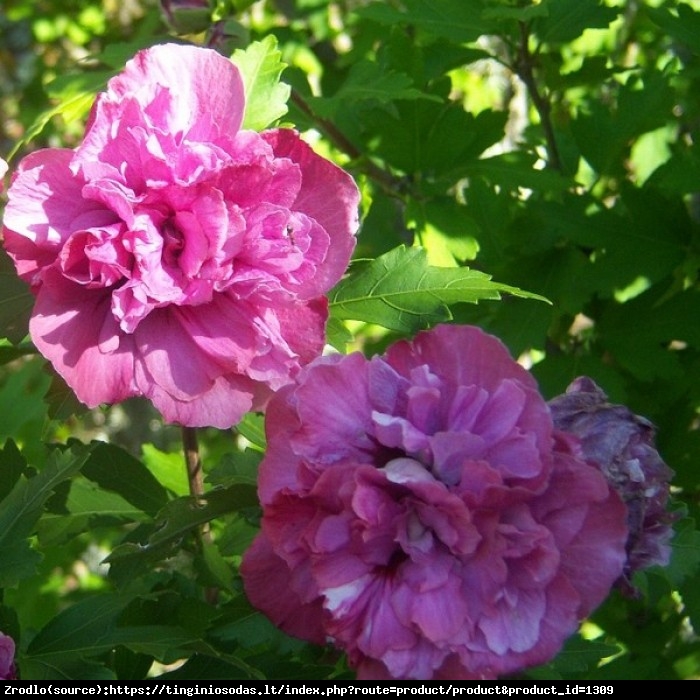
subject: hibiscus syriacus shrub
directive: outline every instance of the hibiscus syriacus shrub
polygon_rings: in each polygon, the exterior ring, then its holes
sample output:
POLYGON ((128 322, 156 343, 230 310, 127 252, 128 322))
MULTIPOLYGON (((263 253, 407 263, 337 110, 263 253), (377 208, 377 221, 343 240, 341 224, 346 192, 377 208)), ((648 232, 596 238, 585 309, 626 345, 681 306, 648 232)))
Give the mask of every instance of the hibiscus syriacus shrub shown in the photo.
POLYGON ((593 0, 545 0, 527 7, 497 0, 267 2, 196 0, 120 4, 77 2, 85 10, 68 19, 63 2, 18 0, 0 21, 2 230, 0 288, 0 677, 7 680, 202 681, 332 680, 451 681, 698 677, 700 537, 696 531, 700 341, 697 331, 697 118, 692 31, 700 13, 683 3, 600 3, 593 0))

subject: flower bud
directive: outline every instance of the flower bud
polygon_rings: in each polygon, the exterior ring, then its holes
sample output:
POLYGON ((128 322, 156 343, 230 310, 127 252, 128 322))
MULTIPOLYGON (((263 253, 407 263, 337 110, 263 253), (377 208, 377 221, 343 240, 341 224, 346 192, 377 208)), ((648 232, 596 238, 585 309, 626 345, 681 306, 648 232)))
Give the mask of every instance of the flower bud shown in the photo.
POLYGON ((213 49, 226 56, 231 54, 237 49, 244 49, 250 42, 250 34, 248 29, 238 21, 231 19, 215 21, 210 27, 207 33, 206 46, 213 49))
POLYGON ((211 8, 209 0, 161 0, 160 4, 167 23, 173 31, 180 35, 195 34, 205 31, 211 25, 211 8))

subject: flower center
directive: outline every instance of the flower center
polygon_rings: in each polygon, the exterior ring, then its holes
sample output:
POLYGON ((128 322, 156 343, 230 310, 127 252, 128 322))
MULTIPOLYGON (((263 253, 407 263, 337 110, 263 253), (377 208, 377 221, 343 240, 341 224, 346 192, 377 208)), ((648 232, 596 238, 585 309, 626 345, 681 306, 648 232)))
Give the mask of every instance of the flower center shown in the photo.
POLYGON ((178 259, 184 247, 184 237, 182 233, 176 225, 172 218, 165 221, 161 229, 163 237, 163 250, 162 257, 163 261, 167 266, 176 267, 178 259))

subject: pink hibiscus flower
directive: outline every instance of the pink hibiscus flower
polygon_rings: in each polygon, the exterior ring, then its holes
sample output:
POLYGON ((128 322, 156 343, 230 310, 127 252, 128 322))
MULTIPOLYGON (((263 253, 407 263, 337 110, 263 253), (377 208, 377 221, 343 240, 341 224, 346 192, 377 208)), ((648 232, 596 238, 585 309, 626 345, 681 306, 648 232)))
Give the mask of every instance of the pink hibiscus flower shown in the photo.
POLYGON ((74 150, 53 148, 34 152, 21 161, 9 188, 4 220, 5 246, 21 276, 37 296, 29 328, 33 342, 88 407, 118 402, 133 396, 147 396, 168 421, 190 426, 231 427, 248 411, 263 409, 272 392, 290 381, 303 365, 323 351, 327 314, 325 294, 343 275, 354 247, 359 193, 349 174, 313 152, 294 129, 274 129, 259 133, 241 130, 245 106, 243 84, 236 66, 213 50, 167 43, 138 53, 95 101, 81 146, 74 150))
POLYGON ((0 680, 16 680, 16 669, 14 661, 15 651, 15 645, 12 638, 4 634, 0 633, 0 680))
POLYGON ((259 473, 259 494, 263 508, 262 530, 244 557, 241 571, 249 601, 289 634, 323 645, 328 640, 345 651, 360 679, 491 679, 551 660, 585 617, 605 599, 625 565, 626 508, 600 471, 581 459, 577 440, 553 429, 551 414, 531 375, 514 361, 500 341, 474 327, 443 325, 391 346, 385 355, 368 360, 359 353, 319 358, 271 400, 266 414, 267 450, 259 473))

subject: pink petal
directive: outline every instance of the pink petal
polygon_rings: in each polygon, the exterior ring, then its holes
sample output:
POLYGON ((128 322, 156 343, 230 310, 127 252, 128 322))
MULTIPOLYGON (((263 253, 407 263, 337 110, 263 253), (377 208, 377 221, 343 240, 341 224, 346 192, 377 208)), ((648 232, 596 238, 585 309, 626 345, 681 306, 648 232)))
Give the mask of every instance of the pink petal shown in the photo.
POLYGON ((345 270, 357 240, 347 236, 347 231, 356 231, 358 227, 359 192, 351 177, 335 164, 317 155, 299 136, 297 132, 289 129, 265 131, 262 136, 273 148, 276 158, 289 158, 301 167, 303 174, 301 188, 291 209, 303 212, 317 221, 326 231, 330 237, 330 243, 324 264, 318 268, 316 280, 319 289, 328 289, 336 283, 345 270))
POLYGON ((334 461, 343 456, 355 455, 373 447, 370 435, 371 424, 366 396, 367 377, 365 359, 359 352, 317 364, 310 370, 314 375, 314 384, 302 384, 297 389, 302 428, 294 438, 294 444, 302 447, 304 456, 317 458, 326 462, 334 461), (345 378, 349 372, 355 379, 354 385, 349 387, 345 378), (324 401, 318 401, 317 396, 324 396, 324 401))
POLYGON ((245 554, 241 566, 241 571, 247 596, 253 605, 263 608, 270 619, 287 633, 316 644, 324 644, 326 636, 322 623, 321 597, 307 603, 302 601, 289 586, 289 572, 283 560, 274 553, 264 533, 260 533, 245 554))
MULTIPOLYGON (((140 52, 126 64, 124 71, 109 82, 107 91, 98 98, 88 124, 86 137, 78 152, 81 163, 85 165, 102 160, 100 155, 110 139, 109 126, 115 122, 114 116, 121 111, 124 101, 135 100, 164 132, 185 139, 215 143, 221 139, 232 138, 238 131, 242 122, 244 110, 244 88, 239 72, 228 59, 213 51, 203 51, 195 46, 164 44, 140 52)), ((114 162, 129 162, 124 152, 114 162)), ((117 144, 126 144, 126 139, 118 139, 117 144)))
POLYGON ((56 370, 74 390, 80 401, 91 407, 104 403, 119 402, 137 393, 133 378, 134 346, 132 337, 120 337, 119 329, 111 314, 109 296, 101 292, 86 293, 83 287, 59 279, 48 280, 39 291, 30 324, 31 337, 39 350, 52 363, 56 370))
POLYGON ((69 166, 73 152, 66 149, 46 149, 33 152, 21 161, 14 175, 7 205, 3 216, 5 247, 15 262, 19 275, 28 282, 34 282, 34 275, 53 262, 62 244, 73 231, 107 225, 116 221, 115 215, 100 204, 83 198, 81 192, 83 182, 72 175, 69 166))

